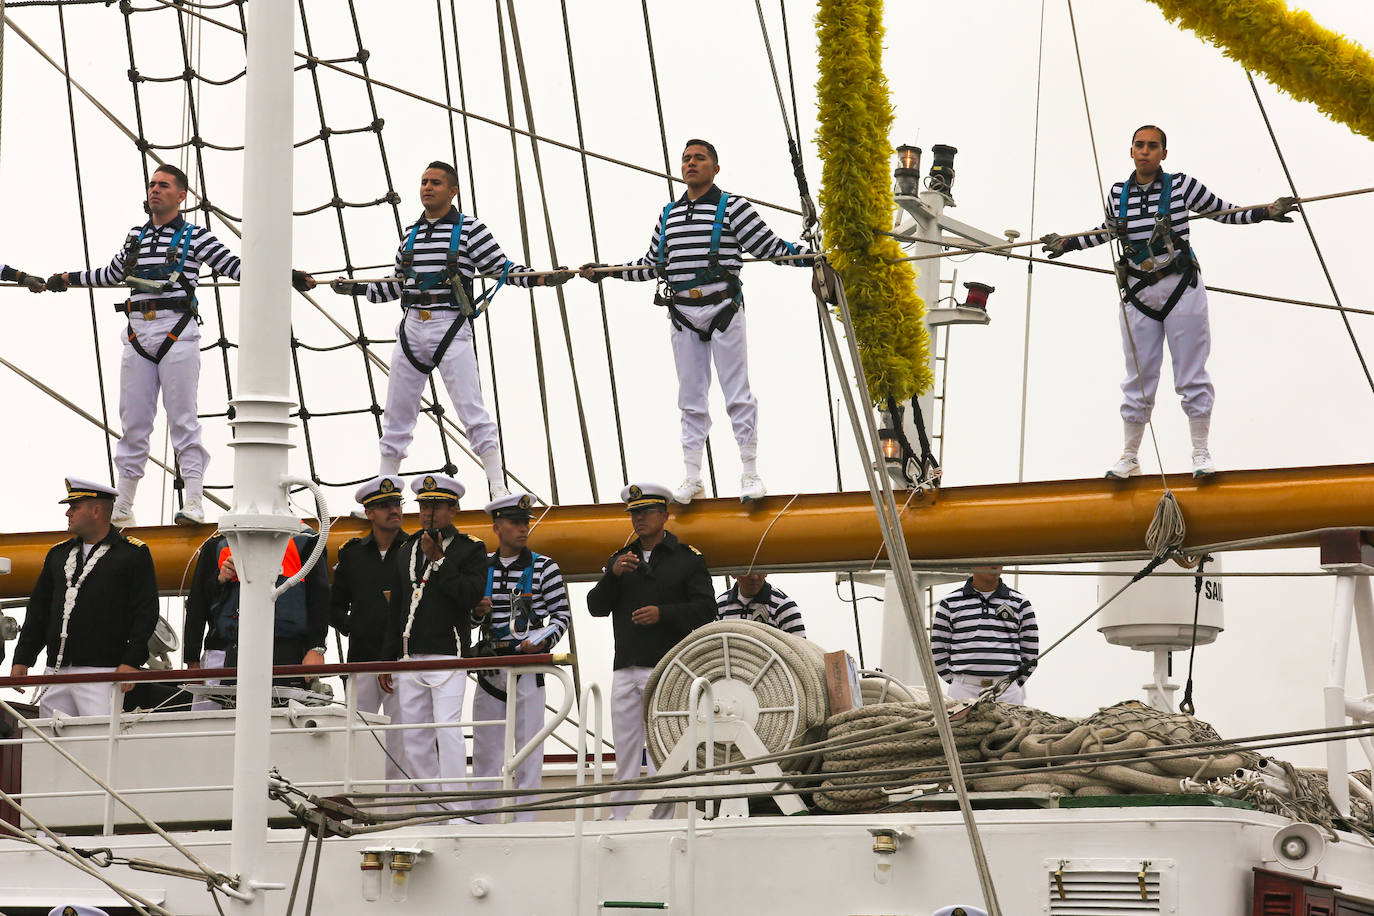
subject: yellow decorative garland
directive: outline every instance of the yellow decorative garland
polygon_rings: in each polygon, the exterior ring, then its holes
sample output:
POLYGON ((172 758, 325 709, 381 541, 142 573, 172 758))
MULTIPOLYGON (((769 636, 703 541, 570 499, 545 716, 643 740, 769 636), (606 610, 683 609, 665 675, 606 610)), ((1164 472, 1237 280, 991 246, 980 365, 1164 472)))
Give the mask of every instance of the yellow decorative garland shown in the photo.
POLYGON ((875 231, 890 225, 894 202, 890 184, 892 148, 889 137, 893 114, 882 65, 883 0, 821 0, 817 19, 820 53, 818 149, 824 164, 820 202, 828 257, 844 281, 870 391, 877 404, 883 404, 890 395, 901 401, 929 391, 934 383, 925 303, 915 292, 915 272, 909 263, 890 263, 903 255, 896 241, 875 231))
POLYGON ((1222 49, 1225 55, 1251 70, 1263 73, 1273 84, 1295 98, 1315 104, 1325 114, 1365 136, 1374 138, 1374 59, 1363 47, 1317 24, 1308 12, 1289 10, 1282 0, 1153 0, 1170 21, 1183 26, 1222 49))

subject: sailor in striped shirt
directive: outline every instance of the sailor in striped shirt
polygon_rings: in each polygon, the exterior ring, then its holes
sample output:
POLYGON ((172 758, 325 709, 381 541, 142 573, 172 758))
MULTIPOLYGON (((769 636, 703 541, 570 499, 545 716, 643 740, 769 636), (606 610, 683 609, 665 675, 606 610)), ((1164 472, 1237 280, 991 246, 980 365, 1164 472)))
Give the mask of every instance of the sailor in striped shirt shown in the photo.
POLYGON ((971 699, 1000 678, 1015 674, 1014 679, 998 699, 1001 703, 1024 703, 1024 684, 1037 665, 1039 652, 1038 628, 1030 601, 1019 592, 1008 587, 1001 578, 1001 567, 977 567, 961 589, 943 598, 935 610, 931 638, 932 654, 938 674, 946 682, 950 699, 971 699))
MULTIPOLYGON (((527 545, 533 500, 528 494, 518 493, 499 498, 488 504, 499 548, 490 555, 485 594, 472 613, 483 634, 477 645, 477 654, 507 655, 551 652, 570 626, 570 605, 560 568, 552 558, 532 552, 527 545)), ((536 735, 544 724, 545 692, 542 674, 520 674, 516 680, 514 748, 518 751, 536 735)), ((478 691, 473 696, 473 720, 507 720, 508 676, 505 670, 482 672, 477 678, 478 691)), ((484 725, 474 729, 473 776, 500 776, 505 748, 505 725, 484 725)), ((541 778, 543 754, 542 746, 529 755, 514 772, 515 788, 538 788, 541 778)), ((533 821, 536 813, 531 811, 515 813, 515 821, 533 821)), ((517 799, 517 803, 538 801, 537 797, 528 796, 517 799)), ((487 822, 494 820, 494 815, 479 815, 476 820, 487 822)), ((499 788, 499 783, 488 782, 476 788, 499 788)))
POLYGON ((741 620, 752 620, 770 625, 785 632, 805 638, 806 634, 801 612, 795 601, 782 591, 766 581, 766 574, 752 573, 735 577, 735 584, 716 598, 718 620, 736 619, 741 620))
POLYGON ((1122 309, 1120 318, 1126 367, 1122 409, 1125 445, 1122 456, 1105 476, 1121 479, 1140 473, 1138 451, 1158 388, 1164 342, 1168 340, 1176 388, 1189 421, 1194 477, 1209 477, 1215 470, 1208 444, 1214 389, 1205 365, 1211 348, 1206 292, 1189 240, 1189 211, 1229 224, 1247 224, 1267 220, 1292 222, 1286 214, 1296 207, 1294 198, 1282 197, 1269 205, 1215 216, 1211 214, 1234 208, 1190 175, 1163 172, 1161 164, 1168 154, 1165 131, 1153 125, 1144 125, 1133 134, 1131 155, 1135 168, 1130 177, 1112 186, 1107 220, 1098 228, 1109 232, 1066 238, 1051 233, 1041 239, 1051 257, 1105 243, 1115 234, 1124 250, 1117 269, 1123 301, 1132 307, 1122 309))
POLYGON ((574 274, 558 270, 535 276, 507 277, 530 269, 509 260, 482 219, 460 213, 453 204, 459 189, 457 172, 451 164, 435 160, 422 173, 419 193, 425 212, 407 228, 396 255, 394 281, 363 284, 340 278, 330 284, 337 294, 365 294, 369 302, 380 303, 400 299, 403 313, 392 355, 380 444, 380 475, 396 475, 412 441, 422 394, 431 374, 437 367, 472 447, 482 461, 492 497, 507 495, 497 429, 484 404, 473 340, 474 313, 501 285, 530 286, 560 285, 574 274), (473 281, 480 276, 497 279, 492 291, 474 298, 473 281))
MULTIPOLYGON (((208 230, 185 221, 180 212, 188 187, 186 174, 174 166, 162 165, 150 176, 147 192, 148 222, 129 230, 123 247, 105 268, 53 274, 46 282, 47 290, 60 293, 71 287, 113 287, 129 284, 133 293, 115 309, 127 315, 128 325, 121 363, 119 412, 123 435, 115 446, 114 462, 119 474, 112 523, 117 527, 133 526, 133 501, 149 455, 158 394, 161 389, 170 436, 185 489, 185 504, 175 517, 177 524, 203 524, 203 479, 208 462, 197 411, 200 364, 200 335, 195 293, 202 266, 233 280, 241 280, 240 261, 208 230)), ((292 284, 302 291, 314 284, 303 272, 293 271, 292 284)))
MULTIPOLYGON (((760 257, 808 254, 811 250, 776 237, 746 198, 726 194, 713 183, 719 168, 715 147, 702 139, 688 140, 680 162, 687 193, 661 211, 645 256, 622 267, 640 268, 611 274, 630 281, 660 280, 656 303, 668 307, 673 329, 671 339, 679 385, 678 405, 681 411, 681 439, 687 476, 674 492, 674 501, 685 504, 705 492, 701 476, 703 453, 710 427, 709 394, 713 358, 742 461, 741 498, 745 502, 765 496, 766 490, 757 470, 757 403, 749 385, 743 299, 739 277, 744 252, 760 257)), ((605 265, 589 264, 583 266, 582 276, 598 282, 608 274, 596 270, 605 265)), ((811 267, 809 257, 780 263, 811 267)))

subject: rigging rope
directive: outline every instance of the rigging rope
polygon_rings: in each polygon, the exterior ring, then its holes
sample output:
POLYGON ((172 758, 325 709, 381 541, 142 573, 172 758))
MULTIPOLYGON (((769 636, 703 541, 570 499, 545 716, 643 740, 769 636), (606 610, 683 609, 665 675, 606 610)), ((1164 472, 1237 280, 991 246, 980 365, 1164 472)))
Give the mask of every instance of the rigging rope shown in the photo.
MULTIPOLYGON (((1032 310, 1033 261, 1027 261, 1026 305, 1023 338, 1023 363, 1019 425, 1017 481, 1024 482, 1030 346, 1032 310)), ((1030 188, 1029 235, 1036 239, 1035 224, 1038 182, 1038 168, 1040 116, 1042 95, 1041 91, 1043 70, 1044 30, 1046 0, 1041 0, 1039 20, 1033 141, 1032 148, 1032 172, 1030 188)))

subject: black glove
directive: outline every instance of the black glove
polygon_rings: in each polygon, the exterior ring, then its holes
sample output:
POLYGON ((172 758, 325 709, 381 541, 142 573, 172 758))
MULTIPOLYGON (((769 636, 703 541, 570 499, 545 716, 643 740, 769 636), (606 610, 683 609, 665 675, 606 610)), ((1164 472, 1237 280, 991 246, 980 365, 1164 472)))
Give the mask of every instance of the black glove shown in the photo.
POLYGON ((64 292, 72 285, 64 278, 62 273, 55 273, 45 281, 45 286, 48 291, 57 292, 64 292))
POLYGON ((292 285, 295 290, 304 294, 316 285, 315 279, 305 272, 300 270, 292 269, 292 285))
POLYGON ((40 277, 32 275, 16 269, 14 279, 17 284, 26 288, 33 293, 40 293, 46 290, 46 282, 40 277))
POLYGON ((1044 250, 1050 259, 1055 259, 1064 255, 1067 251, 1067 247, 1068 240, 1055 233, 1048 233, 1040 238, 1044 250))
POLYGON ((361 294, 364 290, 366 285, 350 279, 340 277, 330 281, 330 288, 336 293, 342 295, 352 295, 361 294))
POLYGON ((574 277, 576 273, 563 266, 559 266, 540 277, 538 285, 549 287, 556 287, 561 286, 566 283, 574 277))
POLYGON ((601 272, 590 272, 596 268, 602 268, 608 266, 603 263, 597 262, 587 262, 579 268, 579 273, 583 278, 595 283, 599 283, 609 275, 601 272))
POLYGON ((1268 220, 1289 223, 1293 222, 1292 217, 1286 215, 1297 208, 1297 199, 1288 195, 1278 198, 1265 209, 1265 216, 1268 220))

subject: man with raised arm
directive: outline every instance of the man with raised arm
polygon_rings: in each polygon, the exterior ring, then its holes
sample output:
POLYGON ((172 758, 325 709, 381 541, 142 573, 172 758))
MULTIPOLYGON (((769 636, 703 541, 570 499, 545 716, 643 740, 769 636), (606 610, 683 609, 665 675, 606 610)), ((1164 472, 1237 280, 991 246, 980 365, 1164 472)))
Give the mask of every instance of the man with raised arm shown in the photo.
MULTIPOLYGON (((667 307, 672 326, 671 340, 679 386, 678 405, 681 412, 681 437, 686 477, 672 494, 674 501, 685 505, 705 492, 702 476, 703 455, 710 427, 709 394, 713 359, 739 450, 742 467, 740 498, 746 502, 764 497, 766 490, 757 468, 758 405, 749 385, 743 296, 739 274, 745 252, 764 258, 811 253, 809 249, 776 237, 747 199, 724 192, 714 184, 720 168, 715 147, 705 140, 690 139, 683 150, 680 169, 688 190, 661 211, 645 256, 625 266, 639 269, 608 271, 600 264, 583 265, 582 276, 597 283, 609 275, 632 281, 659 280, 655 303, 667 307)), ((808 257, 780 263, 809 267, 814 262, 808 257)))
POLYGON ((806 633, 801 611, 794 600, 781 590, 766 581, 766 573, 748 573, 735 577, 734 586, 716 597, 716 619, 721 620, 750 620, 763 623, 797 636, 805 637, 806 633))
MULTIPOLYGON (((148 458, 159 390, 178 467, 185 486, 184 508, 175 514, 176 524, 191 525, 204 523, 203 482, 208 459, 197 414, 200 355, 196 289, 202 265, 230 279, 241 280, 240 260, 206 229, 187 222, 180 212, 188 187, 186 174, 174 166, 162 164, 150 177, 147 192, 148 222, 130 229, 122 249, 105 268, 55 273, 46 282, 47 291, 62 292, 71 287, 131 287, 130 296, 115 308, 129 319, 121 361, 119 414, 123 435, 116 444, 114 460, 119 476, 112 522, 116 527, 134 526, 133 501, 148 458)), ((300 271, 293 271, 292 282, 300 291, 315 285, 312 279, 300 271)))
MULTIPOLYGON (((371 530, 366 536, 349 540, 338 551, 331 593, 331 623, 348 640, 347 662, 356 663, 383 660, 391 587, 403 570, 402 545, 408 536, 402 526, 403 480, 390 474, 363 483, 355 492, 355 500, 362 506, 371 530)), ((402 720, 396 694, 383 692, 375 675, 349 675, 347 688, 355 693, 357 709, 365 713, 383 712, 394 724, 402 720)), ((402 731, 385 731, 386 777, 393 780, 401 778, 404 753, 402 731)))
POLYGON ((1269 220, 1292 222, 1286 214, 1298 206, 1292 197, 1280 197, 1270 205, 1211 216, 1234 208, 1190 175, 1163 172, 1161 163, 1168 155, 1166 132, 1154 125, 1144 125, 1134 132, 1130 153, 1135 169, 1126 179, 1113 185, 1102 233, 1065 238, 1051 232, 1041 239, 1050 257, 1102 244, 1115 234, 1123 247, 1116 271, 1124 304, 1120 318, 1126 367, 1121 411, 1125 442, 1122 457, 1105 473, 1108 478, 1123 479, 1141 472, 1137 452, 1156 399, 1164 342, 1168 341, 1177 392, 1189 421, 1194 478, 1205 478, 1216 472, 1208 442, 1215 391, 1205 365, 1211 348, 1206 292, 1198 263, 1189 242, 1189 212, 1235 225, 1269 220))
POLYGON ((972 575, 959 590, 943 598, 936 608, 932 622, 931 649, 937 671, 951 699, 972 699, 999 680, 1010 676, 1010 683, 997 699, 1005 703, 1020 704, 1024 703, 1024 685, 1037 666, 1039 655, 1038 628, 1034 611, 1028 598, 1002 581, 1000 566, 974 568, 972 575))
MULTIPOLYGON (((655 483, 631 484, 620 492, 637 538, 611 556, 600 580, 588 594, 588 609, 593 616, 612 617, 615 650, 611 704, 617 780, 639 778, 645 746, 644 717, 644 688, 653 669, 669 650, 693 630, 715 619, 715 605, 709 571, 702 553, 665 530, 671 491, 655 483)), ((612 803, 619 803, 612 816, 624 819, 638 790, 612 793, 612 803)), ((669 818, 672 805, 661 803, 654 809, 654 818, 669 818)), ((645 761, 651 775, 655 770, 651 758, 645 761)))
POLYGON ((337 294, 365 294, 371 303, 400 299, 404 315, 396 330, 397 342, 392 353, 380 449, 380 475, 397 474, 411 444, 425 384, 436 367, 453 402, 469 442, 483 464, 492 498, 508 494, 496 426, 485 408, 473 340, 473 322, 500 285, 530 286, 561 285, 574 274, 558 270, 534 276, 508 276, 530 270, 509 260, 482 219, 460 213, 453 203, 459 189, 457 172, 451 164, 435 160, 421 174, 420 195, 424 213, 406 229, 395 259, 396 281, 365 284, 341 278, 330 283, 337 294), (496 280, 492 289, 474 297, 474 280, 480 276, 496 280))
MULTIPOLYGON (((144 542, 125 536, 111 524, 111 512, 116 493, 112 487, 74 477, 65 479, 67 528, 72 537, 49 550, 28 603, 10 674, 14 677, 27 676, 41 649, 46 649, 47 673, 135 672, 149 657, 148 643, 158 620, 157 579, 151 554, 144 542)), ((104 683, 50 685, 41 691, 40 714, 46 717, 58 712, 71 716, 109 715, 111 708, 111 684, 104 683)), ((123 684, 124 693, 134 685, 123 684)))
MULTIPOLYGON (((550 653, 570 626, 571 612, 561 570, 553 558, 536 553, 527 546, 533 498, 526 493, 512 493, 486 505, 499 546, 489 555, 485 593, 473 612, 482 636, 476 648, 478 656, 550 653)), ((506 671, 494 670, 479 674, 473 704, 473 720, 503 720, 503 724, 474 728, 473 758, 474 776, 500 776, 504 760, 508 678, 506 671)), ((514 747, 517 751, 530 741, 545 724, 545 691, 543 674, 527 673, 516 677, 514 747)), ((514 788, 536 788, 540 785, 544 755, 542 745, 523 761, 514 773, 514 788)), ((536 812, 516 812, 515 821, 534 821, 536 812)), ((536 796, 518 797, 517 803, 533 802, 536 796)), ((499 788, 499 784, 488 782, 477 788, 499 788)), ((476 819, 491 822, 495 815, 484 815, 476 819)))
MULTIPOLYGON (((451 523, 464 489, 458 480, 438 473, 415 478, 410 485, 418 500, 421 529, 392 549, 401 551, 390 592, 390 608, 382 656, 384 660, 447 660, 470 655, 470 635, 473 609, 482 596, 488 565, 484 542, 457 530, 451 523)), ((404 672, 378 675, 382 691, 397 694, 401 722, 408 725, 462 721, 466 678, 464 670, 404 672)), ((466 742, 461 728, 411 728, 403 731, 406 763, 419 791, 459 791, 467 769, 466 742)))

